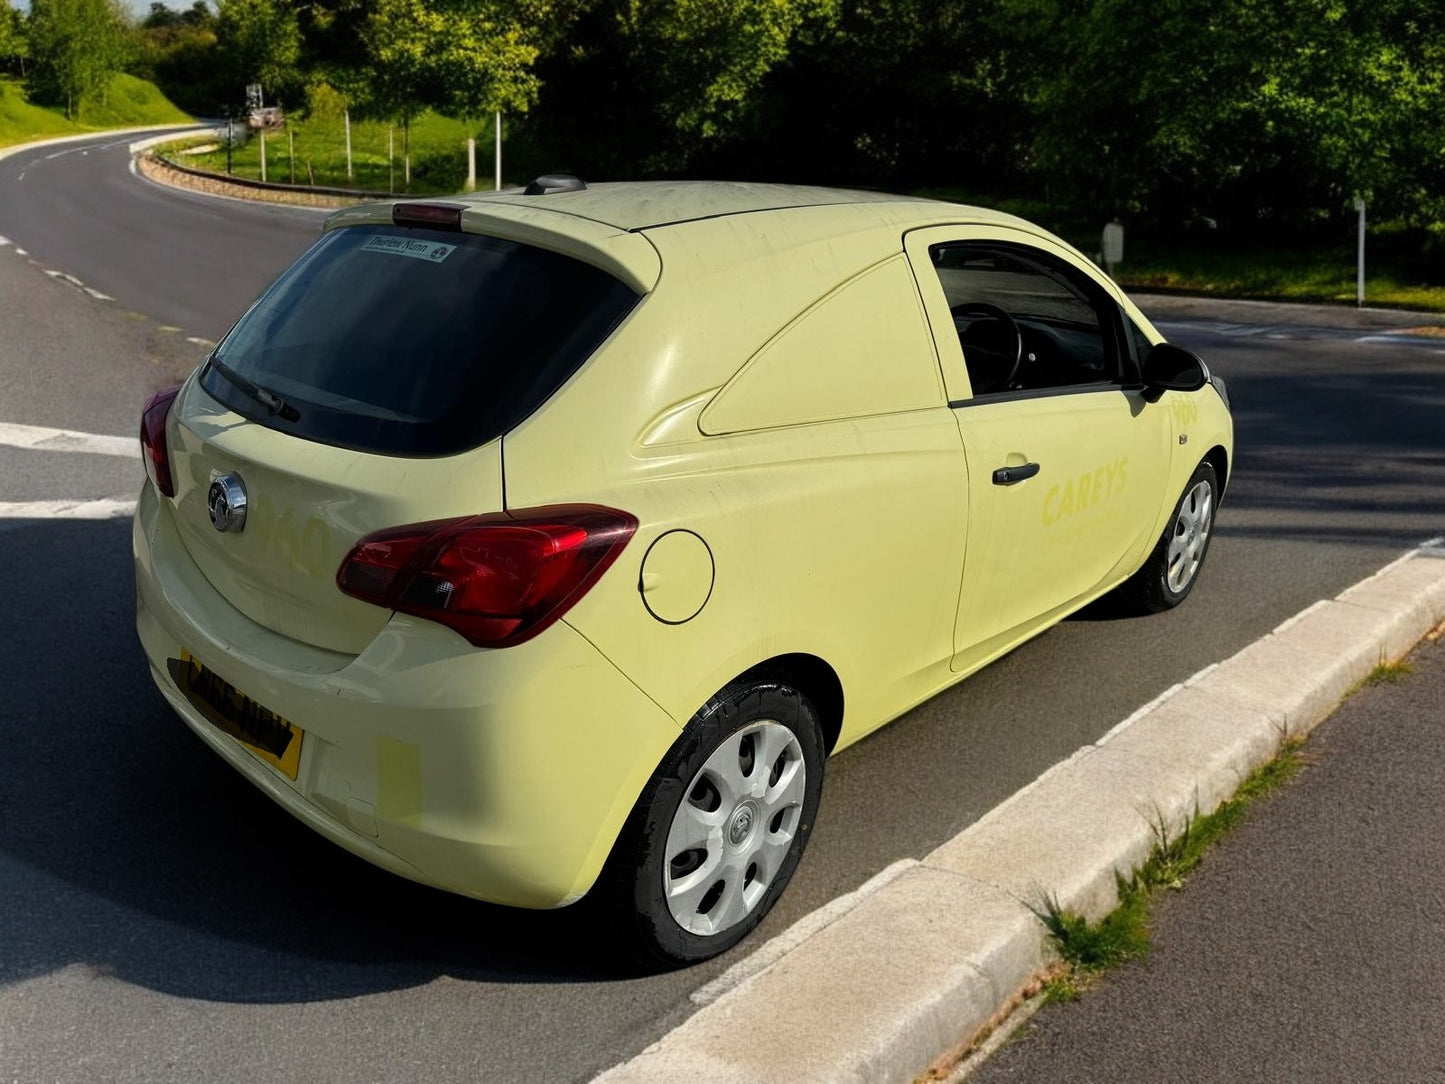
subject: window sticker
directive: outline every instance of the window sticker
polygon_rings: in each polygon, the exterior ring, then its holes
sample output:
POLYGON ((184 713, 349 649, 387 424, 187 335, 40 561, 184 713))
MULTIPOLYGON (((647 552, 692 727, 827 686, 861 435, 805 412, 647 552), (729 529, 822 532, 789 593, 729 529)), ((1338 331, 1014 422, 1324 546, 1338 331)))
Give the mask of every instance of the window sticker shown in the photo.
POLYGON ((431 263, 441 263, 456 249, 455 245, 419 240, 406 237, 390 235, 373 235, 361 246, 364 251, 380 252, 419 259, 431 263))

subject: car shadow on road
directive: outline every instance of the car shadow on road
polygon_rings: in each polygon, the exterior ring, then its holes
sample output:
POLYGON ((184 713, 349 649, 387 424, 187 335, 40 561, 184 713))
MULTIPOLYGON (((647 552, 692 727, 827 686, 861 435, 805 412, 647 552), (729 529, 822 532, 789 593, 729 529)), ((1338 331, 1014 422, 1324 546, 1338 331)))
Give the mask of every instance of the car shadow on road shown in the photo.
POLYGON ((596 920, 588 911, 529 912, 491 906, 406 882, 352 857, 299 824, 212 754, 176 717, 154 688, 136 636, 128 521, 0 524, 0 549, 8 569, 6 620, 0 627, 0 742, 5 752, 0 791, 0 971, 2 984, 80 964, 176 996, 229 1001, 272 1002, 344 997, 422 984, 441 974, 510 983, 592 981, 628 977, 628 966, 600 951, 596 920))

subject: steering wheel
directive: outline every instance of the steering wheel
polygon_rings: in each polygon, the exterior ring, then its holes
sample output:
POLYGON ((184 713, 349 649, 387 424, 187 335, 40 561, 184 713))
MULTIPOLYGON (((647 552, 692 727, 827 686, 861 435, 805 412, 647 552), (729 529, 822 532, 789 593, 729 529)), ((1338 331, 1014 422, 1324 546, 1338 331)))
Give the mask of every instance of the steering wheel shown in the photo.
POLYGON ((1006 374, 996 387, 992 386, 985 389, 973 388, 976 394, 981 391, 1006 390, 1013 384, 1021 368, 1024 352, 1023 335, 1016 321, 1007 311, 996 305, 985 302, 968 302, 952 306, 949 311, 954 318, 962 316, 983 316, 999 321, 1011 335, 1013 339, 1012 349, 998 350, 979 344, 965 345, 966 352, 984 355, 997 362, 999 369, 1006 374))

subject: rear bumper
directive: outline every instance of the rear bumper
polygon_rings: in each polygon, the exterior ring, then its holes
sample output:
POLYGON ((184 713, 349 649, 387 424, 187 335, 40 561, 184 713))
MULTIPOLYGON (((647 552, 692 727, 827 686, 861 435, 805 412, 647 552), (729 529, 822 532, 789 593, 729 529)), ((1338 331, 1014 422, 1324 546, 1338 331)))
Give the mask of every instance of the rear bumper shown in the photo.
POLYGON ((397 615, 359 656, 340 655, 280 636, 242 615, 211 587, 181 544, 169 506, 148 483, 139 502, 133 532, 137 588, 137 627, 155 682, 177 713, 206 743, 279 804, 335 843, 392 872, 458 893, 514 906, 551 907, 570 903, 590 889, 640 791, 678 734, 678 725, 571 627, 561 622, 529 643, 501 650, 478 650, 441 625, 397 615), (166 665, 184 650, 255 701, 290 720, 304 731, 297 777, 292 781, 207 721, 174 684, 166 665))

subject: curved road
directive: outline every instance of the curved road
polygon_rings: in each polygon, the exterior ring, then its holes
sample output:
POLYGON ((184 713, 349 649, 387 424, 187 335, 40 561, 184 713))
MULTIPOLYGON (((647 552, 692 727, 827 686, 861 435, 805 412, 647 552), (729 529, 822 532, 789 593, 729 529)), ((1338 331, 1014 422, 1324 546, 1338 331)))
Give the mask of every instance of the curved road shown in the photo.
POLYGON ((0 234, 21 242, 34 258, 114 298, 120 306, 140 311, 191 336, 218 340, 257 294, 317 237, 326 211, 218 199, 162 187, 128 172, 128 145, 146 137, 144 132, 40 149, 0 159, 0 234))
MULTIPOLYGON (((1445 392, 1439 351, 1411 342, 1358 343, 1359 333, 1195 322, 1171 332, 1228 377, 1235 397, 1240 461, 1201 583, 1185 607, 1153 619, 1119 620, 1100 610, 1067 622, 830 761, 818 827, 796 880, 759 935, 724 959, 671 975, 638 976, 612 959, 585 906, 547 915, 504 910, 440 894, 382 874, 306 832, 205 751, 172 716, 152 687, 133 637, 127 524, 34 519, 0 529, 7 611, 21 619, 0 623, 0 738, 7 752, 0 804, 0 1077, 80 1080, 582 1080, 641 1049, 691 1012, 689 995, 767 937, 902 857, 918 857, 1172 684, 1237 650, 1315 600, 1332 595, 1445 526, 1445 431, 1437 424, 1445 392)), ((317 231, 317 214, 212 200, 162 189, 127 171, 126 138, 15 156, 0 164, 0 305, 0 421, 132 434, 140 400, 186 359, 156 323, 213 339, 317 231), (116 300, 100 302, 44 272, 62 270, 116 300)), ((0 501, 106 494, 136 480, 136 462, 0 448, 0 501)))

